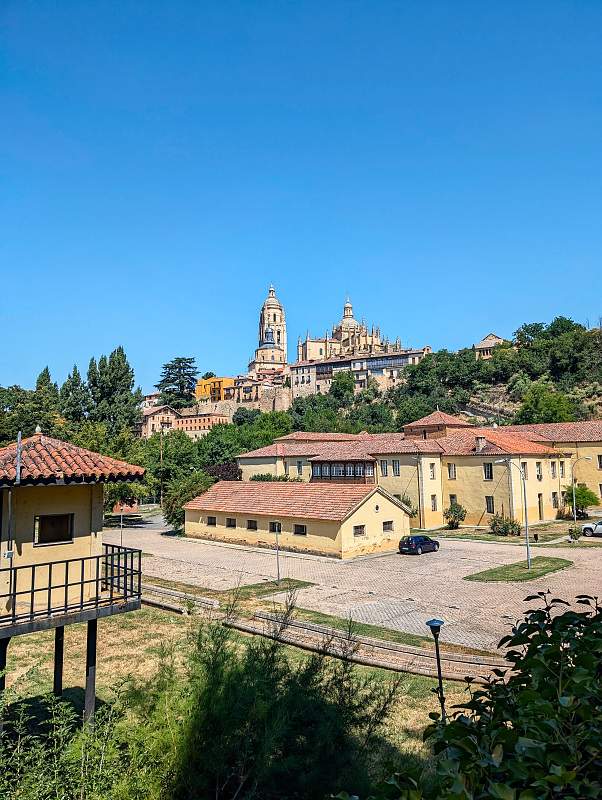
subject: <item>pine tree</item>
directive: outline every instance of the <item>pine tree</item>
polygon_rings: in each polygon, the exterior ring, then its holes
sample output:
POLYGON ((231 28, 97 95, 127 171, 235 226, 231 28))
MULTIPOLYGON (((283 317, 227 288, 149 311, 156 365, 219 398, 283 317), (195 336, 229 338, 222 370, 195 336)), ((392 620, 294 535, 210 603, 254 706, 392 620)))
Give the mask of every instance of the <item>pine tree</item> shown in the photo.
POLYGON ((60 392, 60 412, 69 422, 79 423, 83 422, 86 418, 89 411, 91 402, 90 395, 88 388, 83 381, 76 365, 75 364, 71 373, 70 373, 62 386, 60 392))
POLYGON ((181 408, 191 405, 194 400, 194 392, 196 384, 197 370, 195 359, 188 357, 177 357, 163 365, 160 381, 156 384, 156 388, 161 392, 161 403, 167 404, 175 408, 181 408))
POLYGON ((97 364, 95 359, 91 359, 88 371, 88 384, 91 400, 91 405, 89 417, 92 421, 106 424, 110 436, 116 435, 124 428, 130 429, 139 421, 142 396, 140 388, 134 389, 134 372, 129 364, 124 349, 120 346, 113 351, 108 358, 104 355, 100 357, 97 364))
POLYGON ((35 391, 38 395, 41 401, 50 408, 54 409, 58 409, 59 405, 59 391, 57 383, 52 381, 51 374, 47 365, 38 376, 36 382, 36 386, 35 391))

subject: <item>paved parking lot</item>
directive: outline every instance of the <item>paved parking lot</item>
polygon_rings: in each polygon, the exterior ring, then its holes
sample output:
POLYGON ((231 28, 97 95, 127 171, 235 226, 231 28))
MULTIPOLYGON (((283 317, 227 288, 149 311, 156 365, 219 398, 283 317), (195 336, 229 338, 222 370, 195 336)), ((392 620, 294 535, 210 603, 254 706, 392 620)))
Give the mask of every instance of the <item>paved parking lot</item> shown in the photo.
MULTIPOLYGON (((391 554, 363 558, 345 562, 323 557, 285 553, 280 554, 281 576, 299 579, 316 584, 298 591, 297 606, 414 633, 425 634, 425 620, 438 615, 446 621, 442 634, 443 640, 478 648, 492 648, 522 614, 526 595, 549 588, 555 595, 568 600, 579 594, 602 594, 602 549, 537 548, 536 554, 570 558, 575 563, 573 567, 528 583, 482 583, 463 580, 465 576, 487 568, 517 561, 524 557, 522 548, 510 545, 447 540, 443 542, 440 551, 419 557, 391 554)), ((144 574, 220 590, 275 579, 276 563, 274 551, 167 536, 159 525, 124 531, 124 544, 141 548, 145 554, 143 564, 144 574)), ((119 543, 119 532, 105 530, 104 541, 119 543)))

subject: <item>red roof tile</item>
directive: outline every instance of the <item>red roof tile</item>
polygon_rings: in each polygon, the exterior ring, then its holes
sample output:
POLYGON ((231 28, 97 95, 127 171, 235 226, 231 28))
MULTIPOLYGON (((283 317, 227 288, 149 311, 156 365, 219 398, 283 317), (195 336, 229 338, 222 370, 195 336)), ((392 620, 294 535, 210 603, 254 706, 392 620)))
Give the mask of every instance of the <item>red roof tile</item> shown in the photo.
MULTIPOLYGON (((111 458, 41 434, 37 434, 22 441, 21 456, 21 484, 50 484, 64 481, 66 483, 76 482, 125 481, 141 480, 145 472, 144 468, 111 458)), ((17 443, 0 448, 0 486, 15 485, 17 462, 17 443)))
POLYGON ((445 437, 436 440, 445 455, 545 455, 558 454, 551 447, 537 442, 533 442, 515 433, 507 433, 501 429, 481 428, 471 428, 456 431, 445 437), (481 450, 477 450, 477 437, 482 437, 485 441, 481 450))
POLYGON ((356 441, 359 435, 346 433, 330 433, 308 432, 297 431, 277 438, 275 442, 300 442, 305 441, 309 442, 344 441, 356 441))
POLYGON ((342 521, 366 498, 375 491, 382 491, 373 485, 349 485, 321 483, 219 481, 206 492, 195 498, 183 507, 188 510, 197 510, 214 512, 237 513, 342 521))
POLYGON ((591 420, 587 421, 556 423, 547 423, 505 426, 499 430, 516 432, 526 438, 533 438, 539 441, 545 441, 562 443, 581 442, 602 442, 602 420, 591 420))

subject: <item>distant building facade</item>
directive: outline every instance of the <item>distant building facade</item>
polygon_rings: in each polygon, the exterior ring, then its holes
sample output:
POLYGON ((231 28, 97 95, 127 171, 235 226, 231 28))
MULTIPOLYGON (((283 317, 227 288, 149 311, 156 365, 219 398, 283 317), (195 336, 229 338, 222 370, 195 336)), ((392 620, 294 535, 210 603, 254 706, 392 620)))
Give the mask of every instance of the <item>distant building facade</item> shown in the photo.
POLYGON ((493 348, 504 343, 505 340, 494 333, 490 333, 478 343, 473 346, 475 353, 476 360, 487 360, 491 358, 493 354, 493 348))
POLYGON ((249 373, 265 372, 272 373, 281 373, 285 371, 287 364, 287 332, 284 308, 276 296, 274 286, 270 285, 267 298, 264 302, 260 312, 258 332, 258 346, 248 366, 249 373))
POLYGON ((231 415, 214 411, 206 411, 199 406, 176 410, 170 406, 164 405, 143 410, 140 434, 141 438, 149 438, 156 433, 166 433, 172 430, 181 430, 194 440, 206 435, 214 425, 231 423, 231 415))
POLYGON ((214 376, 210 378, 201 378, 197 380, 195 391, 195 397, 197 401, 204 401, 217 402, 226 399, 226 390, 234 385, 234 377, 220 377, 214 376))

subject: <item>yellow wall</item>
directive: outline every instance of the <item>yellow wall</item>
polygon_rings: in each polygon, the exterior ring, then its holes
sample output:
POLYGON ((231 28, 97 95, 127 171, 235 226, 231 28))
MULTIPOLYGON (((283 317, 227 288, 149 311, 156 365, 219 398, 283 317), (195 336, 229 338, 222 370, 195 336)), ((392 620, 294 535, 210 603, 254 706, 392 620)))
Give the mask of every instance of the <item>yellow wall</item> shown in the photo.
MULTIPOLYGON (((69 486, 15 487, 12 491, 12 504, 14 524, 13 566, 37 565, 98 555, 102 553, 101 533, 103 522, 103 485, 73 485, 69 486), (35 515, 74 513, 73 541, 64 543, 48 545, 34 545, 34 519, 35 515)), ((2 554, 6 549, 8 530, 8 490, 0 490, 3 497, 2 532, 2 554)), ((36 588, 43 588, 48 585, 49 568, 40 566, 36 570, 36 588)), ((18 589, 27 589, 31 584, 31 570, 23 570, 18 573, 18 589)), ((58 564, 52 568, 53 584, 64 582, 65 566, 58 564)), ((47 603, 47 596, 43 591, 36 595, 36 605, 47 603)), ((95 577, 91 572, 92 562, 87 562, 85 576, 86 580, 95 577)), ((7 592, 8 578, 2 573, 2 581, 7 583, 0 588, 1 593, 7 592)), ((53 592, 52 602, 60 602, 60 590, 53 592)), ((1 568, 7 568, 11 563, 0 557, 1 568)), ((93 585, 87 584, 85 596, 89 597, 93 585)), ((80 591, 74 587, 71 591, 71 598, 80 591)), ((6 610, 3 602, 1 611, 6 610)), ((70 579, 75 578, 72 571, 70 579)))
POLYGON ((602 441, 593 443, 555 443, 554 448, 564 455, 558 455, 566 461, 565 476, 563 483, 563 488, 571 485, 571 462, 575 463, 574 471, 577 483, 586 485, 602 499, 602 469, 598 465, 598 457, 602 455, 602 441), (592 461, 581 460, 576 463, 576 458, 590 457, 592 461))
POLYGON ((414 456, 407 454, 391 454, 378 454, 377 459, 377 483, 392 495, 402 498, 406 494, 411 500, 413 507, 419 509, 419 513, 412 519, 412 526, 428 529, 440 527, 443 523, 441 485, 440 476, 441 472, 439 456, 421 455, 417 461, 414 456), (397 459, 400 463, 400 476, 394 476, 393 463, 397 459), (435 476, 433 480, 430 475, 430 463, 435 463, 435 476), (383 476, 382 461, 387 461, 387 477, 383 476), (432 495, 435 495, 436 510, 432 509, 432 495))
POLYGON ((395 550, 400 538, 409 533, 409 517, 398 505, 379 492, 371 496, 343 523, 331 521, 258 514, 241 514, 191 510, 185 511, 185 532, 187 536, 199 538, 233 542, 240 544, 275 547, 276 534, 269 532, 269 521, 281 521, 283 531, 278 536, 280 548, 296 551, 309 552, 345 558, 365 553, 395 550), (306 524, 307 536, 293 534, 294 524, 306 524), (366 525, 366 534, 360 537, 353 534, 353 526, 366 525), (247 530, 247 519, 257 519, 258 531, 247 530), (392 520, 394 532, 383 532, 382 522, 392 520), (236 528, 226 528, 226 517, 234 517, 238 523, 236 528), (216 526, 207 526, 207 516, 216 516, 216 526))
POLYGON ((195 391, 195 396, 197 400, 204 400, 209 399, 214 402, 218 402, 224 400, 224 389, 234 386, 234 378, 228 377, 215 377, 213 378, 197 380, 195 391))
POLYGON ((261 458, 251 458, 247 459, 241 458, 238 459, 238 464, 241 470, 241 476, 243 481, 250 480, 253 475, 258 474, 264 474, 268 473, 275 476, 284 475, 284 466, 282 458, 268 457, 261 458))

